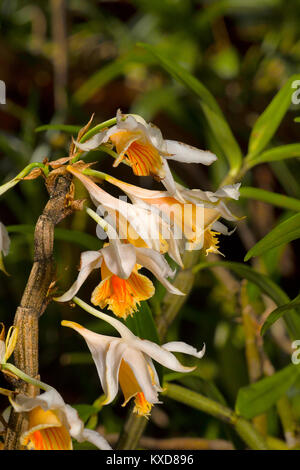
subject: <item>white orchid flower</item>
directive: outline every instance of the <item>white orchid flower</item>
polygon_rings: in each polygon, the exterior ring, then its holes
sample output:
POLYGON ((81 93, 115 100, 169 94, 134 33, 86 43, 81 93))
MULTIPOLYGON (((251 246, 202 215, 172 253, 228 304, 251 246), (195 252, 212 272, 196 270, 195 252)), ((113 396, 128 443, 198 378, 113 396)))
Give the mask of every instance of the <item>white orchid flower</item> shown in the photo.
POLYGON ((72 437, 79 442, 87 441, 93 444, 100 449, 105 450, 111 450, 111 448, 105 439, 98 432, 84 428, 84 424, 78 415, 77 411, 69 405, 65 403, 60 394, 53 387, 48 387, 47 391, 35 397, 29 397, 23 394, 19 394, 13 398, 10 397, 11 404, 16 412, 28 412, 28 417, 29 427, 28 431, 24 432, 21 437, 21 444, 32 450, 72 450, 72 437))
POLYGON ((176 198, 170 197, 168 191, 161 191, 144 189, 122 181, 106 174, 105 180, 118 187, 126 193, 130 198, 134 205, 141 208, 154 207, 160 212, 166 216, 168 221, 173 220, 175 224, 188 242, 186 250, 204 248, 206 253, 213 252, 219 253, 217 245, 218 241, 215 236, 219 233, 229 235, 227 227, 217 220, 221 217, 231 221, 241 220, 232 214, 224 202, 229 199, 238 199, 240 183, 232 185, 225 186, 214 193, 209 191, 206 192, 199 189, 189 189, 177 184, 176 188, 184 202, 179 202, 176 198))
POLYGON ((205 346, 199 351, 184 342, 170 342, 161 346, 148 340, 144 340, 137 337, 121 322, 89 306, 80 300, 75 298, 76 303, 95 315, 111 324, 121 334, 120 338, 102 335, 91 331, 72 321, 63 321, 61 325, 71 327, 84 337, 89 348, 96 366, 102 387, 106 397, 105 404, 111 403, 116 396, 120 384, 125 400, 123 404, 124 407, 131 398, 135 398, 135 412, 141 415, 148 415, 153 405, 159 403, 158 392, 162 391, 152 359, 169 369, 179 372, 190 372, 196 367, 186 367, 180 363, 172 352, 181 352, 201 359, 205 352, 205 346))
POLYGON ((176 187, 184 199, 185 201, 189 201, 195 204, 204 204, 204 207, 213 209, 216 208, 219 212, 221 217, 227 220, 232 221, 241 220, 231 212, 224 202, 230 199, 238 200, 240 195, 239 190, 241 183, 231 184, 233 185, 227 185, 219 189, 215 192, 207 191, 203 191, 199 189, 188 189, 183 186, 176 183, 176 187))
POLYGON ((155 291, 154 285, 148 277, 139 273, 140 267, 144 267, 153 273, 156 278, 164 285, 169 292, 179 295, 185 295, 168 281, 168 277, 174 277, 175 271, 172 270, 163 256, 157 252, 148 248, 138 247, 128 244, 119 244, 118 249, 118 257, 116 257, 115 247, 109 244, 98 251, 88 251, 81 254, 81 260, 79 274, 77 279, 67 292, 60 297, 56 298, 57 301, 64 302, 71 300, 77 293, 87 278, 93 270, 101 268, 101 281, 92 293, 91 300, 94 305, 98 305, 102 308, 108 307, 117 316, 125 318, 137 311, 141 301, 146 300, 153 296, 155 291))
POLYGON ((181 240, 175 240, 171 226, 164 221, 162 217, 150 208, 139 207, 129 203, 121 199, 117 199, 106 192, 96 184, 88 177, 80 172, 75 166, 68 166, 67 170, 77 177, 87 189, 94 204, 99 208, 99 206, 105 209, 109 215, 111 220, 117 227, 120 238, 127 239, 132 245, 151 248, 162 253, 168 252, 170 256, 177 264, 182 265, 179 249, 181 240))
POLYGON ((7 256, 9 252, 10 244, 10 239, 6 228, 0 221, 0 270, 7 274, 3 262, 3 256, 7 256))
POLYGON ((150 123, 149 124, 140 116, 131 114, 123 115, 119 109, 117 112, 117 124, 109 129, 100 132, 84 143, 76 142, 76 146, 81 150, 86 151, 94 150, 101 145, 110 142, 115 146, 118 156, 113 165, 115 168, 124 159, 129 163, 133 170, 134 174, 141 176, 150 175, 158 177, 165 186, 171 196, 180 197, 180 193, 177 193, 175 183, 168 165, 167 159, 188 163, 201 163, 208 166, 218 158, 209 151, 204 151, 177 141, 163 139, 161 132, 157 127, 150 123))

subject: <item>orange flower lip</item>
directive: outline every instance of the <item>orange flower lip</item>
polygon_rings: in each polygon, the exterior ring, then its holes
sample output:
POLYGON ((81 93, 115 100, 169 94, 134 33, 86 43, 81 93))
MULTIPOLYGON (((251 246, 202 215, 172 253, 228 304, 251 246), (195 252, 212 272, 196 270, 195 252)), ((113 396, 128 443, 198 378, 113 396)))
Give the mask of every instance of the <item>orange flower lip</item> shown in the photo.
MULTIPOLYGON (((150 414, 153 404, 147 401, 143 392, 140 386, 137 381, 135 376, 130 366, 123 360, 122 360, 119 373, 119 381, 124 397, 124 402, 122 406, 125 406, 131 398, 134 398, 135 403, 134 412, 142 416, 146 417, 150 414)), ((151 377, 154 375, 152 370, 150 366, 148 366, 151 377)), ((153 386, 155 386, 155 382, 153 380, 153 386)))
POLYGON ((138 273, 138 267, 136 266, 128 279, 122 279, 110 272, 103 260, 101 268, 102 278, 103 279, 100 284, 96 287, 92 295, 91 300, 94 305, 98 305, 102 308, 108 307, 117 317, 125 318, 137 311, 140 301, 146 300, 154 295, 154 287, 151 281, 145 276, 138 273))
POLYGON ((164 176, 162 169, 162 158, 157 150, 150 142, 144 141, 138 136, 133 140, 132 134, 128 131, 123 130, 112 135, 110 138, 115 145, 118 153, 119 153, 119 158, 114 162, 113 166, 116 167, 124 157, 125 157, 131 166, 134 173, 139 176, 145 176, 153 174, 157 175, 164 176), (125 134, 128 138, 124 141, 125 134))
POLYGON ((29 430, 21 436, 22 445, 26 446, 30 449, 39 450, 72 450, 72 439, 67 429, 60 421, 56 413, 51 410, 44 411, 41 407, 38 406, 29 412, 29 430))

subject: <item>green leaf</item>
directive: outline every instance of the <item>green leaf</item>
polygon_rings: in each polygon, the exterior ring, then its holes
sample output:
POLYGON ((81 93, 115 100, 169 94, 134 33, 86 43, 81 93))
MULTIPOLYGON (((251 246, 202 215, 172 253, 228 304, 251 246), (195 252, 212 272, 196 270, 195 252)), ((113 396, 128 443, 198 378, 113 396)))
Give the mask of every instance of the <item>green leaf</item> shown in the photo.
POLYGON ((270 165, 273 172, 285 191, 286 194, 290 196, 295 198, 300 199, 300 184, 298 176, 290 167, 287 162, 283 161, 278 161, 274 162, 271 162, 270 165))
POLYGON ((74 407, 77 411, 81 420, 85 423, 90 417, 98 413, 99 409, 96 407, 92 405, 86 404, 76 404, 78 405, 73 405, 73 409, 74 407))
POLYGON ((178 64, 170 60, 159 52, 158 48, 144 43, 137 44, 142 47, 154 55, 162 67, 177 80, 182 83, 198 97, 196 98, 200 98, 199 103, 206 117, 210 127, 216 139, 223 150, 227 158, 232 171, 237 172, 240 167, 242 158, 241 151, 237 142, 234 137, 230 128, 216 100, 210 92, 199 80, 178 64))
POLYGON ((269 203, 275 206, 296 211, 300 211, 300 202, 298 199, 279 194, 261 189, 253 187, 241 187, 240 190, 240 198, 254 199, 265 202, 269 203))
POLYGON ((300 293, 296 298, 286 304, 279 307, 272 312, 264 323, 261 330, 261 335, 262 335, 280 318, 287 313, 295 308, 299 308, 300 306, 300 293))
POLYGON ((118 58, 114 61, 103 67, 98 71, 89 77, 80 87, 74 94, 74 98, 77 103, 82 105, 87 101, 98 91, 104 86, 111 81, 125 72, 128 66, 134 63, 142 63, 149 62, 145 56, 140 54, 134 49, 125 55, 118 58))
POLYGON ((286 244, 300 237, 300 214, 296 214, 279 224, 272 230, 262 239, 251 248, 247 253, 244 259, 246 261, 253 257, 258 256, 273 248, 281 245, 286 244))
MULTIPOLYGON (((271 298, 278 306, 282 306, 290 301, 288 295, 275 283, 266 275, 262 274, 250 267, 241 263, 221 261, 210 263, 204 262, 197 265, 193 268, 194 273, 203 269, 216 267, 219 266, 229 269, 236 273, 239 277, 244 278, 256 285, 260 290, 271 298)), ((300 339, 300 316, 294 311, 290 311, 284 317, 290 336, 294 339, 300 339)))
POLYGON ((43 125, 36 128, 35 127, 35 132, 39 132, 51 130, 59 131, 73 134, 77 134, 81 128, 81 126, 70 125, 58 124, 50 124, 46 125, 43 125))
MULTIPOLYGON (((55 228, 54 235, 55 233, 55 239, 69 242, 78 244, 85 248, 92 250, 97 250, 101 248, 101 241, 97 238, 91 235, 84 233, 80 231, 64 229, 59 228, 55 228)), ((13 225, 6 227, 9 233, 13 233, 34 234, 34 225, 29 225, 22 224, 18 225, 13 225)))
POLYGON ((300 79, 300 74, 296 74, 291 77, 279 91, 265 110, 260 116, 255 123, 250 136, 249 145, 249 154, 251 157, 256 155, 264 149, 273 136, 291 104, 292 96, 295 90, 292 86, 293 81, 300 79))
POLYGON ((143 301, 140 306, 137 312, 131 317, 127 317, 125 324, 134 334, 143 339, 147 339, 156 343, 160 345, 160 342, 156 327, 153 318, 151 310, 147 302, 143 301))
POLYGON ((294 143, 296 144, 290 144, 276 147, 261 153, 257 155, 252 158, 247 157, 247 168, 251 168, 259 164, 269 162, 279 161, 296 157, 300 157, 300 144, 294 143))
POLYGON ((297 378, 300 370, 298 366, 291 364, 290 365, 272 375, 246 387, 242 387, 239 391, 236 403, 236 411, 248 420, 265 412, 275 404, 287 391, 293 384, 297 378))

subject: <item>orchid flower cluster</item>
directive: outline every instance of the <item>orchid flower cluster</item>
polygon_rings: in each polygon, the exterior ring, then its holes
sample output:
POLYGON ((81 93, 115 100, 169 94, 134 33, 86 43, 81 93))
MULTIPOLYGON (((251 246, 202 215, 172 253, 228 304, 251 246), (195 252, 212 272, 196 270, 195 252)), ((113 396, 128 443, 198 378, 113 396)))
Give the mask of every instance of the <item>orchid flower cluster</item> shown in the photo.
POLYGON ((93 269, 101 269, 101 283, 94 289, 90 301, 101 308, 107 307, 117 316, 125 319, 136 312, 141 301, 151 298, 155 291, 153 284, 149 278, 139 273, 141 267, 148 269, 164 286, 171 294, 184 295, 167 280, 174 277, 176 270, 172 270, 165 258, 166 253, 183 269, 182 254, 184 250, 202 249, 206 254, 212 252, 219 253, 217 234, 229 234, 227 227, 217 220, 221 217, 231 221, 239 219, 231 213, 225 203, 227 199, 239 199, 239 184, 225 186, 214 193, 197 189, 190 190, 175 182, 168 164, 168 160, 209 165, 215 161, 217 157, 209 151, 203 151, 176 141, 164 140, 159 129, 152 124, 148 124, 138 115, 123 115, 118 111, 115 125, 96 134, 84 143, 74 143, 80 151, 92 151, 104 144, 114 146, 117 152, 117 157, 113 166, 117 166, 122 160, 130 165, 135 175, 142 176, 153 176, 164 184, 166 190, 148 190, 119 180, 102 172, 88 169, 80 170, 81 164, 68 165, 67 169, 85 186, 98 213, 107 214, 106 224, 98 217, 98 221, 108 236, 109 241, 100 251, 89 251, 82 254, 78 278, 68 291, 56 300, 67 301, 74 297, 93 269), (95 184, 94 179, 104 180, 120 189, 132 203, 114 197, 95 184))
MULTIPOLYGON (((134 398, 134 411, 141 416, 149 416, 152 406, 159 403, 159 393, 163 391, 153 360, 170 369, 181 373, 193 371, 194 367, 186 367, 179 362, 173 353, 179 352, 201 359, 205 352, 205 345, 200 351, 181 341, 169 342, 161 346, 148 340, 137 337, 123 322, 128 316, 139 315, 140 302, 151 298, 155 292, 154 284, 148 276, 139 272, 144 267, 173 295, 185 295, 171 281, 176 272, 167 261, 167 254, 180 268, 184 269, 182 257, 185 250, 201 250, 205 253, 219 253, 217 236, 221 233, 227 235, 231 233, 219 219, 237 220, 226 205, 228 199, 239 199, 239 184, 225 186, 213 192, 187 188, 175 181, 168 164, 169 160, 190 163, 212 164, 217 158, 213 153, 197 149, 179 142, 164 139, 159 129, 137 115, 123 115, 119 110, 113 125, 101 129, 88 140, 82 134, 73 142, 71 156, 61 160, 68 172, 84 185, 97 212, 87 207, 86 212, 96 221, 98 236, 107 239, 100 250, 82 252, 78 277, 70 288, 55 300, 61 302, 71 301, 93 315, 112 325, 121 337, 107 336, 95 333, 72 321, 63 321, 62 325, 72 328, 84 338, 94 360, 105 397, 103 404, 109 404, 114 400, 120 388, 124 396, 124 406, 134 398), (85 152, 104 148, 110 154, 115 156, 114 167, 124 162, 132 168, 134 174, 138 176, 152 176, 164 186, 165 190, 150 190, 127 183, 105 173, 92 169, 79 158, 84 158, 85 152), (76 295, 93 270, 100 270, 102 278, 91 294, 91 303, 103 309, 108 307, 118 319, 102 312, 79 299, 76 295), (126 195, 118 199, 97 184, 97 180, 104 181, 116 187, 126 195)), ((72 449, 72 437, 79 441, 88 440, 103 449, 110 449, 109 445, 97 432, 85 429, 75 410, 64 402, 60 394, 53 388, 27 376, 7 361, 16 343, 17 330, 12 330, 11 339, 4 343, 3 337, 0 342, 0 368, 13 374, 45 391, 40 395, 33 397, 1 390, 7 395, 15 412, 29 412, 29 429, 21 437, 22 445, 35 449, 72 449)), ((9 239, 5 228, 0 222, 0 264, 9 247, 9 239)))

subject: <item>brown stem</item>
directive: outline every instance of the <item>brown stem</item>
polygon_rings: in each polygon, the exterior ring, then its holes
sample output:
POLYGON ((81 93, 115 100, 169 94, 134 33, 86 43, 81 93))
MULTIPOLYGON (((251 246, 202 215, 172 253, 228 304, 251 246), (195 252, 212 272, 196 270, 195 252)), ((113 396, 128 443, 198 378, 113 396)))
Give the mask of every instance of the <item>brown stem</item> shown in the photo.
MULTIPOLYGON (((72 212, 72 205, 67 197, 70 193, 72 177, 63 167, 50 173, 46 183, 50 198, 36 224, 34 238, 34 262, 22 298, 20 305, 17 309, 15 316, 14 323, 18 328, 18 339, 14 355, 15 365, 27 374, 33 377, 38 377, 38 320, 43 313, 50 299, 47 295, 51 284, 54 279, 53 245, 54 233, 54 228, 61 220, 72 212)), ((5 440, 5 450, 20 449, 20 436, 26 429, 27 424, 26 417, 22 414, 12 412, 10 418, 5 440)), ((35 392, 34 388, 24 383, 20 383, 18 389, 34 397, 35 392)))

